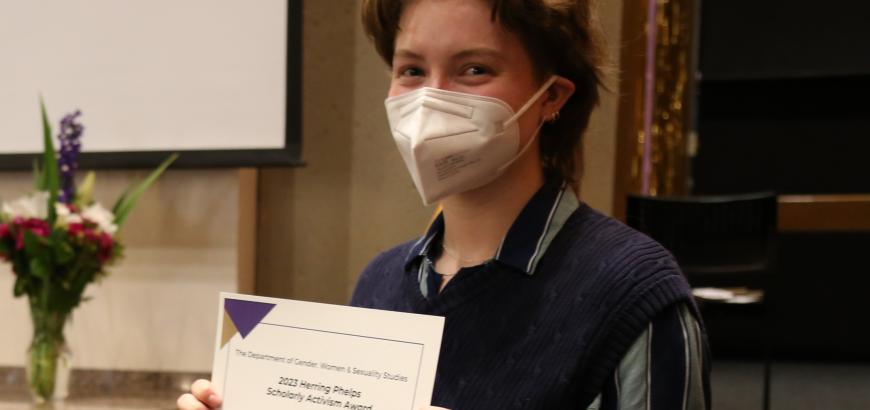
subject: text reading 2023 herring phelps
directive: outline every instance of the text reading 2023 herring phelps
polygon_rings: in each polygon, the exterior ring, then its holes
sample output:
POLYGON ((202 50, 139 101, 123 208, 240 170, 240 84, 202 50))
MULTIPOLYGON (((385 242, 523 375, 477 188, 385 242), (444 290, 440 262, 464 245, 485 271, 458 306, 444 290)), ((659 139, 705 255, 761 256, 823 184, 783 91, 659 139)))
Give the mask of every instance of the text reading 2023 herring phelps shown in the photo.
POLYGON ((353 410, 374 410, 373 405, 356 403, 344 398, 333 399, 330 395, 340 395, 355 399, 362 399, 362 392, 354 388, 336 385, 332 386, 320 383, 313 383, 305 380, 293 378, 280 377, 278 382, 282 387, 274 388, 269 386, 266 390, 266 395, 279 397, 296 401, 300 403, 304 401, 316 404, 334 407, 341 407, 353 410), (306 393, 301 391, 287 389, 289 388, 304 389, 315 392, 315 394, 306 393), (314 395, 317 393, 323 393, 320 395, 314 395))

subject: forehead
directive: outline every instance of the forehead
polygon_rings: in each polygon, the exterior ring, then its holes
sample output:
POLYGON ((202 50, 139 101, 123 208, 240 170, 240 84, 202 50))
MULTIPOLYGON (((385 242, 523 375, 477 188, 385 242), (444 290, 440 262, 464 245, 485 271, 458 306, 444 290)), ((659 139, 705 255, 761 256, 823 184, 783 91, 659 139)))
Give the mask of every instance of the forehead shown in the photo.
POLYGON ((522 53, 522 47, 516 36, 506 30, 497 22, 493 20, 490 2, 483 0, 416 0, 407 4, 402 13, 396 38, 396 50, 409 50, 418 53, 431 53, 435 54, 456 51, 469 48, 491 48, 507 54, 522 53))

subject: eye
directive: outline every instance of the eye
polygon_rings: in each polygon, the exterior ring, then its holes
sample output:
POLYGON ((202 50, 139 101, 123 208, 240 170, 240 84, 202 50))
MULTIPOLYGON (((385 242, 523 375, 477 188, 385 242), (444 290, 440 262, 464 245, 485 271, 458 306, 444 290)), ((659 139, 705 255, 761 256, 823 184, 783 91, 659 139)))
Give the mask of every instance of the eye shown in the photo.
POLYGON ((464 74, 474 76, 486 75, 491 73, 491 70, 487 67, 479 65, 476 65, 468 67, 464 70, 464 74))
POLYGON ((424 75, 423 70, 418 67, 410 66, 412 67, 404 67, 399 70, 399 75, 402 77, 418 77, 424 75))

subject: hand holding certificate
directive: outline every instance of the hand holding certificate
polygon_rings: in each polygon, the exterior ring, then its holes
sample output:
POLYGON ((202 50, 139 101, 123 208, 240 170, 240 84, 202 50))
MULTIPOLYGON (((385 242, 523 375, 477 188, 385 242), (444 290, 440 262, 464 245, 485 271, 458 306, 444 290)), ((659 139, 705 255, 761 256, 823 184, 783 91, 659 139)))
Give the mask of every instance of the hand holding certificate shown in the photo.
POLYGON ((330 408, 365 410, 417 409, 430 404, 443 326, 443 318, 437 317, 225 293, 221 293, 214 361, 212 377, 215 391, 223 397, 223 410, 293 408, 319 410, 330 408))

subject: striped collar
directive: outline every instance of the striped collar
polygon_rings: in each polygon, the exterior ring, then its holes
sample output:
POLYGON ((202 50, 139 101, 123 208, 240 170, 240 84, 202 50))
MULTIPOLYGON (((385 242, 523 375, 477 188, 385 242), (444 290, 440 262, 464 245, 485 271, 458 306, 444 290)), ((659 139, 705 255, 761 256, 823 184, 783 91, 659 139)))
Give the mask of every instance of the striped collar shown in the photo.
MULTIPOLYGON (((572 190, 566 183, 552 181, 544 184, 529 201, 517 217, 502 241, 493 259, 532 276, 541 257, 572 212, 578 208, 579 202, 572 190)), ((420 259, 429 255, 432 245, 440 242, 444 229, 443 214, 439 213, 423 236, 414 244, 405 260, 405 270, 409 272, 414 270, 420 259)))

